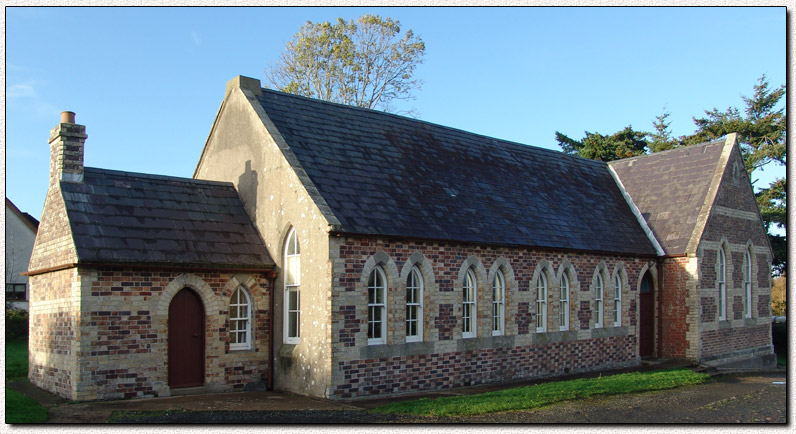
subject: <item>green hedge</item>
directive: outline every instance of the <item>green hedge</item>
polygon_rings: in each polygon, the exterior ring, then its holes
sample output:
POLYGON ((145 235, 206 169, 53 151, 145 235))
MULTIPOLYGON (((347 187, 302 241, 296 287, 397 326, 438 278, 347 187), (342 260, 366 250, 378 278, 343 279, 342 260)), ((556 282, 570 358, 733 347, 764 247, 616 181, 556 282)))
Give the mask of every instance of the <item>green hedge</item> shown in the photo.
POLYGON ((22 309, 6 308, 6 315, 5 325, 6 329, 6 340, 10 341, 20 339, 27 339, 28 335, 28 312, 22 309))

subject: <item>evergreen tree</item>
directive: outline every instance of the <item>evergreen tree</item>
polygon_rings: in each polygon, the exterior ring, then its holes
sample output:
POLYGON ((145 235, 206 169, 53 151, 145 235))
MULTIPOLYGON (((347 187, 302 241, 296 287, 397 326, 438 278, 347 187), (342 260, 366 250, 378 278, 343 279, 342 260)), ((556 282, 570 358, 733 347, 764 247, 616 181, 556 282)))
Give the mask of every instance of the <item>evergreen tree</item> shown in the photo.
MULTIPOLYGON (((745 106, 743 115, 738 108, 730 107, 723 111, 717 109, 705 110, 705 117, 693 118, 696 130, 690 135, 673 138, 670 131, 669 112, 665 111, 652 122, 656 132, 638 132, 629 127, 610 136, 587 132, 582 141, 575 140, 559 132, 555 133, 557 142, 565 153, 596 160, 609 161, 632 156, 702 143, 720 138, 730 133, 737 132, 737 139, 752 185, 757 181, 752 177, 755 170, 762 170, 770 164, 786 165, 786 123, 784 108, 777 108, 785 93, 784 85, 771 90, 766 76, 762 74, 754 88, 754 94, 750 97, 742 96, 745 106)), ((787 252, 786 237, 772 233, 775 227, 785 231, 787 226, 786 203, 786 181, 782 177, 756 193, 757 202, 774 254, 772 265, 774 274, 783 274, 786 268, 787 252)))
POLYGON ((613 135, 607 136, 597 133, 585 132, 585 137, 580 141, 575 140, 557 131, 556 139, 565 153, 595 160, 608 161, 645 154, 649 143, 645 138, 647 133, 633 130, 631 125, 613 135))
MULTIPOLYGON (((744 117, 738 108, 730 107, 724 112, 714 108, 705 112, 706 117, 692 118, 697 128, 694 134, 683 138, 685 144, 690 145, 716 139, 733 132, 738 133, 738 143, 745 162, 746 169, 753 185, 757 181, 752 177, 755 170, 762 170, 770 164, 786 165, 786 121, 783 107, 777 108, 785 93, 784 84, 771 90, 766 75, 762 75, 755 86, 752 97, 741 96, 745 104, 744 117)), ((774 251, 773 270, 775 275, 783 273, 786 268, 787 255, 786 236, 772 234, 772 229, 776 227, 786 232, 787 225, 786 210, 786 182, 784 178, 780 178, 756 194, 758 206, 764 223, 769 233, 769 240, 774 251)))

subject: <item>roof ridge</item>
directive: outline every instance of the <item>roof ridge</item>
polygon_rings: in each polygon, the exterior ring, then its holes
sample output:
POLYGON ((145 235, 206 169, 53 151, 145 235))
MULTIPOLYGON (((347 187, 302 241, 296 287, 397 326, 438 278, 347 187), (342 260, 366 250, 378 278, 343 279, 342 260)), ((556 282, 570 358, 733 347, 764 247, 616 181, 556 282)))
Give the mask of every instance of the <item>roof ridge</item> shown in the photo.
POLYGON ((649 157, 665 155, 669 153, 673 153, 676 151, 680 151, 688 149, 692 149, 698 147, 702 147, 713 144, 720 143, 724 143, 726 135, 721 137, 717 139, 692 145, 681 146, 674 148, 662 151, 655 152, 648 154, 644 154, 636 156, 615 160, 608 162, 608 164, 613 164, 621 162, 625 162, 639 159, 649 157))
POLYGON ((229 187, 234 187, 233 183, 225 181, 217 181, 167 175, 151 174, 139 172, 126 171, 91 167, 85 167, 85 171, 91 171, 101 173, 108 173, 112 175, 117 175, 140 178, 154 180, 163 180, 195 184, 202 184, 229 187))
POLYGON ((604 165, 606 162, 586 158, 551 149, 519 142, 511 140, 494 137, 479 133, 435 123, 421 119, 397 114, 379 110, 355 106, 298 95, 267 88, 261 88, 265 92, 304 100, 311 103, 318 103, 330 105, 345 109, 351 109, 378 116, 381 115, 411 122, 418 123, 441 129, 478 137, 489 140, 496 141, 525 150, 529 149, 549 153, 564 158, 568 158, 577 161, 581 161, 587 164, 595 164, 604 165))

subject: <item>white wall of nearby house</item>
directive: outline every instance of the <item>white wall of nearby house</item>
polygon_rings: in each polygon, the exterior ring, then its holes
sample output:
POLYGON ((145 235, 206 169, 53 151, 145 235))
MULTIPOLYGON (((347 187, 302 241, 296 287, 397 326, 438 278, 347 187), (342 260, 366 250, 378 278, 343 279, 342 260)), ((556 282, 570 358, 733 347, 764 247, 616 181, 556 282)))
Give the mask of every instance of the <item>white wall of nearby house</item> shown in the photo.
POLYGON ((24 300, 10 300, 6 298, 6 302, 11 302, 16 307, 27 310, 28 306, 28 295, 27 291, 28 281, 28 277, 20 274, 21 273, 27 271, 30 258, 33 249, 36 233, 23 219, 23 217, 6 202, 5 213, 6 230, 5 233, 5 279, 7 295, 9 290, 9 285, 24 285, 25 289, 25 295, 24 300))

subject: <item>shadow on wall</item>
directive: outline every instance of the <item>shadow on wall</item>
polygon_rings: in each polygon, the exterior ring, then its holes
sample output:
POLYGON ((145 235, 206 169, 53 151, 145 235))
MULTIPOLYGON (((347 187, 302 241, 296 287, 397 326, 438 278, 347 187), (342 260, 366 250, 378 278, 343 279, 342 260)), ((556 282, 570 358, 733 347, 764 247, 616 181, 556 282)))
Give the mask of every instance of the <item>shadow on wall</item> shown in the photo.
POLYGON ((238 177, 238 192, 247 213, 253 222, 257 221, 256 215, 257 211, 257 204, 258 176, 257 171, 253 170, 252 167, 251 160, 247 160, 245 163, 245 167, 244 172, 238 177))

